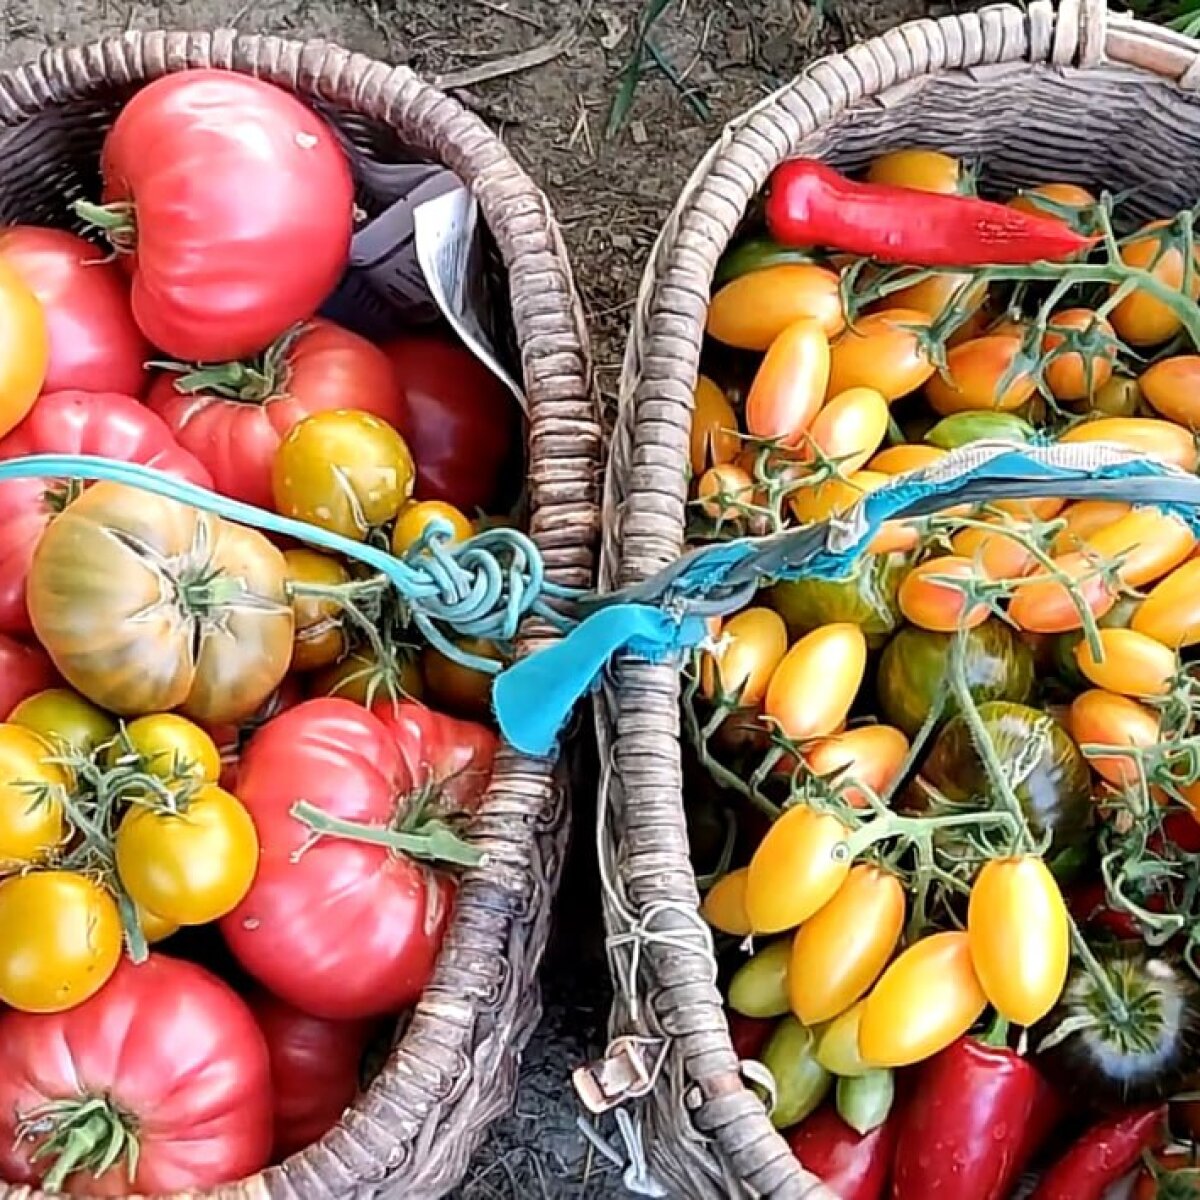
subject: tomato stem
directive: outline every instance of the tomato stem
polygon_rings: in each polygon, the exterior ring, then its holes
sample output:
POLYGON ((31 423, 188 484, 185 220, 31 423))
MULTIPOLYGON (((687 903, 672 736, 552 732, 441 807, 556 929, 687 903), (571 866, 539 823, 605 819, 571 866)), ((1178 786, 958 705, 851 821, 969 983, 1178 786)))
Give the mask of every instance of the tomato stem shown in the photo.
POLYGON ((73 1175, 84 1172, 98 1180, 124 1160, 128 1184, 132 1188, 139 1157, 139 1147, 134 1119, 124 1114, 108 1097, 85 1096, 53 1101, 20 1117, 16 1132, 17 1141, 43 1139, 32 1155, 32 1161, 51 1160, 42 1185, 47 1192, 60 1193, 73 1175))
MULTIPOLYGON (((313 831, 315 842, 322 837, 335 837, 383 847, 418 859, 470 867, 484 863, 487 856, 464 840, 447 825, 439 820, 426 821, 414 830, 404 831, 343 820, 306 801, 299 801, 290 808, 290 815, 313 831)), ((297 858, 307 850, 307 846, 296 853, 297 858)))
POLYGON ((135 205, 129 201, 100 205, 79 199, 72 206, 74 213, 88 225, 103 232, 106 238, 118 253, 132 253, 136 248, 137 238, 135 205))

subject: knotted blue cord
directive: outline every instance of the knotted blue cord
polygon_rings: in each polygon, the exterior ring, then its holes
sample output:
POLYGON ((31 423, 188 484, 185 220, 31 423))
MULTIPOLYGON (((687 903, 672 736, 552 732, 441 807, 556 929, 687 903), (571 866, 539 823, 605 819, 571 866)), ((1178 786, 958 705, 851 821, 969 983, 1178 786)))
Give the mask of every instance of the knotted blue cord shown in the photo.
POLYGON ((0 462, 0 479, 37 478, 70 478, 116 482, 144 490, 242 524, 299 540, 364 564, 386 578, 404 599, 413 624, 437 650, 463 667, 495 675, 503 664, 462 650, 445 635, 442 626, 459 635, 504 643, 514 641, 520 621, 534 614, 563 629, 568 621, 545 600, 576 600, 579 593, 546 580, 539 550, 526 534, 508 527, 491 528, 461 543, 453 543, 451 525, 439 517, 432 520, 402 558, 318 526, 273 513, 141 465, 90 455, 37 455, 0 462))

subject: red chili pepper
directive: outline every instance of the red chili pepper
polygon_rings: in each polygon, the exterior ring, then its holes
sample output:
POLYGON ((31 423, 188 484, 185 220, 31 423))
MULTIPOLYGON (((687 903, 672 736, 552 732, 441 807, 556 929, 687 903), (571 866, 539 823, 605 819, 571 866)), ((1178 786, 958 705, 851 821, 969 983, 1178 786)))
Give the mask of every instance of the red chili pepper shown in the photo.
POLYGON ((924 192, 900 187, 854 182, 816 160, 796 159, 781 164, 771 179, 766 206, 767 227, 775 240, 786 246, 814 246, 918 266, 979 266, 1067 260, 1087 249, 1097 240, 1082 235, 1057 218, 1027 213, 975 197, 924 192))
POLYGON ((776 1024, 776 1020, 747 1017, 737 1013, 727 1012, 732 1045, 740 1060, 757 1059, 776 1024))
POLYGON ((896 1120, 890 1119, 867 1135, 860 1135, 842 1120, 832 1106, 823 1106, 787 1134, 790 1147, 801 1164, 820 1179, 842 1200, 879 1200, 883 1196, 895 1139, 896 1120))
POLYGON ((1109 1187, 1118 1181, 1138 1163, 1144 1150, 1160 1143, 1164 1135, 1167 1106, 1162 1104, 1128 1110, 1093 1126, 1044 1174, 1030 1200, 1101 1200, 1109 1187))
MULTIPOLYGON (((1009 1196, 1018 1177, 1054 1123, 1047 1085, 1033 1065, 1005 1046, 963 1037, 926 1063, 899 1123, 891 1200, 931 1200, 935 1197, 957 1200, 1001 1200, 1009 1196)), ((1005 1028, 1000 1022, 993 1035, 1000 1041, 1005 1028)))

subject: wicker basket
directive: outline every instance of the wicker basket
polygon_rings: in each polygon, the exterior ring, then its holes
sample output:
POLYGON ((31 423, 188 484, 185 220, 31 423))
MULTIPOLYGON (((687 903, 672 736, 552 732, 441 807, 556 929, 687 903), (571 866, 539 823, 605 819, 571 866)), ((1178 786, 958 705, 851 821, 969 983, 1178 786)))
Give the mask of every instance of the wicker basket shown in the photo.
MULTIPOLYGON (((1101 2, 1065 0, 1056 8, 1041 0, 1023 10, 1006 4, 944 19, 915 21, 841 54, 823 59, 726 129, 687 183, 657 242, 643 281, 627 350, 607 485, 601 585, 608 590, 643 580, 676 559, 683 545, 692 401, 714 267, 770 173, 785 158, 799 154, 828 159, 844 169, 858 168, 884 149, 921 144, 982 161, 984 185, 1007 189, 1060 178, 1115 191, 1137 188, 1130 205, 1135 216, 1163 215, 1194 203, 1200 174, 1200 45, 1167 30, 1108 13, 1101 2)), ((653 1177, 673 1194, 688 1197, 829 1197, 828 1191, 800 1167, 742 1079, 715 983, 716 967, 689 860, 682 796, 678 673, 675 666, 620 662, 599 709, 600 737, 610 768, 602 797, 600 834, 610 952, 618 993, 611 1031, 655 1040, 637 1043, 652 1064, 658 1039, 666 1040, 658 1085, 640 1106, 641 1141, 653 1177)))
MULTIPOLYGON (((222 30, 212 33, 130 33, 83 47, 48 51, 35 62, 0 74, 0 151, 7 167, 0 188, 0 218, 61 224, 72 198, 95 189, 100 142, 122 99, 152 78, 189 67, 212 66, 255 74, 316 103, 356 135, 449 166, 473 190, 507 271, 508 299, 529 402, 528 479, 532 534, 541 549, 550 579, 582 588, 591 585, 597 529, 600 433, 581 312, 562 241, 545 197, 481 120, 410 73, 318 40, 305 43, 222 30)), ((323 1141, 258 1176, 214 1190, 212 1197, 317 1200, 402 1195, 412 1200, 443 1195, 459 1181, 489 1121, 508 1110, 521 1052, 541 1014, 535 976, 547 938, 550 910, 562 864, 569 819, 561 774, 549 761, 530 761, 505 750, 498 757, 489 793, 471 832, 487 863, 466 873, 434 978, 377 1080, 323 1141)), ((524 629, 519 650, 527 652, 554 634, 545 626, 524 629)), ((34 1192, 0 1186, 4 1200, 25 1200, 34 1192)))

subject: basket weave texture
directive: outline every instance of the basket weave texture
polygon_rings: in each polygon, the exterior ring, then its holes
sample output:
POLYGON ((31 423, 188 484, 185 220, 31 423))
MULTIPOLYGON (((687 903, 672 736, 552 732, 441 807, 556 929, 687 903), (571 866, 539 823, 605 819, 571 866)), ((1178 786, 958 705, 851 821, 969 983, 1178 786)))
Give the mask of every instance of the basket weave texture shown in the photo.
MULTIPOLYGON (((527 464, 532 536, 542 551, 548 579, 578 588, 592 585, 597 534, 601 435, 581 310, 560 233, 543 194, 481 120, 407 71, 322 42, 221 32, 133 32, 80 47, 50 50, 33 63, 0 74, 0 221, 64 224, 73 198, 97 195, 100 142, 122 101, 142 84, 169 72, 195 67, 225 68, 261 77, 320 107, 355 136, 451 167, 474 194, 503 261, 529 408, 527 464)), ((375 1083, 321 1142, 258 1176, 205 1193, 214 1200, 362 1200, 401 1195, 410 1200, 444 1195, 461 1179, 485 1129, 511 1102, 520 1054, 541 1014, 535 976, 547 938, 551 903, 561 871, 569 821, 563 773, 554 762, 526 760, 506 749, 498 755, 490 789, 470 834, 487 861, 463 875, 454 918, 432 981, 375 1083)), ((525 654, 555 634, 551 628, 531 622, 522 631, 518 649, 525 654)), ((2 1200, 31 1200, 42 1193, 0 1185, 2 1200)))
MULTIPOLYGON (((1163 215, 1195 203, 1200 156, 1200 44, 1165 29, 1112 14, 1094 0, 1034 1, 1026 10, 1003 4, 940 20, 917 20, 813 65, 728 127, 689 179, 656 244, 642 281, 627 347, 605 492, 601 585, 605 591, 642 581, 676 560, 684 544, 692 406, 714 268, 773 169, 789 156, 813 156, 854 171, 886 149, 924 145, 981 162, 983 187, 1003 191, 1061 179, 1131 195, 1124 209, 1137 219, 1163 215)), ((611 963, 617 990, 611 1031, 665 1038, 669 1043, 658 1085, 638 1108, 650 1173, 673 1194, 690 1199, 759 1195, 776 1200, 834 1200, 829 1190, 798 1164, 739 1071, 718 989, 711 936, 698 914, 698 894, 688 855, 680 742, 678 667, 620 661, 596 709, 605 773, 598 830, 611 963)))

